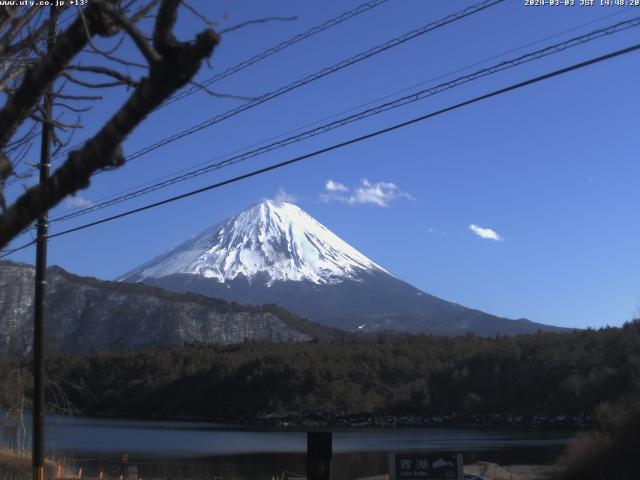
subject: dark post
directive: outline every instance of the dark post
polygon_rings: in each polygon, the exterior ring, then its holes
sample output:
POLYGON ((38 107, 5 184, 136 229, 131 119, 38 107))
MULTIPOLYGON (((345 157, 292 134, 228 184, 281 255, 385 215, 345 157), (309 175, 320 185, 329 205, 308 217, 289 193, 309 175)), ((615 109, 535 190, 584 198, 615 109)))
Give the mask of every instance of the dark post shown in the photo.
POLYGON ((331 473, 332 443, 332 432, 307 432, 307 480, 329 480, 331 473))
MULTIPOLYGON (((33 480, 44 480, 45 476, 44 449, 44 422, 45 418, 44 405, 45 390, 44 359, 44 303, 46 286, 48 218, 46 214, 37 219, 36 263, 35 282, 34 313, 33 358, 34 387, 33 392, 32 449, 33 480)), ((39 177, 40 185, 44 183, 49 175, 50 167, 50 158, 52 106, 52 85, 49 85, 43 97, 43 112, 44 120, 42 124, 39 177)), ((55 6, 51 5, 50 10, 50 23, 48 31, 47 48, 52 48, 56 31, 56 15, 55 6)))

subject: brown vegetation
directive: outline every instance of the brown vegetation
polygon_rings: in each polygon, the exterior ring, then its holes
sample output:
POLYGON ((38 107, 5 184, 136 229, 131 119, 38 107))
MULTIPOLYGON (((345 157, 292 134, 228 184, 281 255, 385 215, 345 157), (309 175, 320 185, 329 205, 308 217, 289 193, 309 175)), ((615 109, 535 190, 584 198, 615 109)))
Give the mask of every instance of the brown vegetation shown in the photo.
MULTIPOLYGON (((26 451, 16 451, 3 448, 0 448, 0 478, 3 480, 32 480, 32 462, 30 452, 26 451)), ((53 478, 59 474, 63 476, 71 476, 69 467, 66 463, 66 459, 52 459, 50 458, 45 460, 47 478, 53 478)))
POLYGON ((590 431, 577 435, 566 450, 560 461, 563 468, 562 473, 557 478, 564 480, 631 480, 640 478, 640 463, 637 455, 640 450, 640 394, 636 393, 613 402, 604 402, 596 408, 595 415, 596 423, 590 431))

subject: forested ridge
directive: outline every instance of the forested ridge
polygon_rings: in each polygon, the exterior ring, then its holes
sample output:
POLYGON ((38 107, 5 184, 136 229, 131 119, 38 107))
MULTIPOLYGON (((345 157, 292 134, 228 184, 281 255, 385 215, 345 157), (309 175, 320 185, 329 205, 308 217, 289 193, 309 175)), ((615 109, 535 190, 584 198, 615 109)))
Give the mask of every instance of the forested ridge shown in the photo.
MULTIPOLYGON (((314 418, 328 421, 343 416, 366 415, 450 415, 468 417, 475 415, 589 415, 601 402, 612 402, 640 393, 640 323, 636 321, 622 327, 559 333, 543 333, 511 337, 484 338, 471 334, 459 337, 440 337, 424 335, 381 335, 366 337, 346 336, 337 340, 302 343, 248 342, 231 346, 208 346, 196 345, 168 348, 152 348, 132 353, 106 352, 85 356, 57 355, 47 360, 48 375, 66 392, 69 399, 83 414, 154 418, 191 418, 234 421, 273 414, 297 419, 314 418)), ((0 358, 0 373, 4 377, 20 363, 28 370, 28 358, 0 358)), ((4 405, 9 402, 5 389, 4 405)))

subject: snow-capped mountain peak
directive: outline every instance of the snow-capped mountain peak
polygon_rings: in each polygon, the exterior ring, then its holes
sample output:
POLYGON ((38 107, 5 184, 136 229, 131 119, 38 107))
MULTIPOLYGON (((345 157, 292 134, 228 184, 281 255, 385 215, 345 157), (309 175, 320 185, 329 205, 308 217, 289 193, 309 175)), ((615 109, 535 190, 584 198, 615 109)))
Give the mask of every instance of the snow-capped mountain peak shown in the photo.
POLYGON ((361 273, 374 270, 389 273, 341 239, 295 204, 283 201, 265 200, 210 228, 144 264, 121 278, 127 281, 142 281, 147 278, 158 278, 176 274, 193 274, 223 282, 243 276, 251 281, 256 275, 266 275, 268 285, 280 280, 297 281, 307 280, 317 284, 337 283, 347 278, 355 278, 361 273))

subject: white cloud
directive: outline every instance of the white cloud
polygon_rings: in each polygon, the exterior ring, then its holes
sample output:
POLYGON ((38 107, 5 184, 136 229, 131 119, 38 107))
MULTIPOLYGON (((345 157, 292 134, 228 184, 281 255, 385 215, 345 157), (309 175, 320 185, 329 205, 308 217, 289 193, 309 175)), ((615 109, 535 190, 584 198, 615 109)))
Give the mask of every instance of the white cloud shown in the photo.
POLYGON ((502 241, 503 237, 496 232, 490 228, 486 228, 480 227, 474 224, 470 224, 469 228, 474 234, 481 238, 491 240, 498 241, 502 241))
POLYGON ((333 181, 334 180, 329 179, 326 183, 325 188, 327 191, 334 192, 345 192, 349 191, 348 187, 345 185, 341 183, 333 181))
POLYGON ((70 196, 65 199, 65 205, 71 208, 78 208, 89 207, 94 205, 92 201, 86 199, 79 195, 70 196))
POLYGON ((405 198, 411 200, 415 199, 409 194, 400 190, 398 186, 390 182, 380 182, 372 183, 365 179, 362 183, 360 187, 356 188, 350 198, 351 202, 356 204, 361 203, 370 203, 385 207, 389 206, 390 202, 398 198, 405 198))
POLYGON ((320 199, 324 202, 339 201, 350 205, 367 204, 371 204, 383 207, 388 207, 392 201, 401 198, 415 200, 413 196, 403 191, 396 184, 389 182, 371 182, 367 179, 363 179, 358 187, 351 190, 345 185, 331 180, 327 181, 325 188, 327 192, 320 195, 320 199))
POLYGON ((286 202, 294 203, 297 201, 297 197, 295 195, 287 193, 281 186, 272 200, 274 203, 279 204, 286 202))

